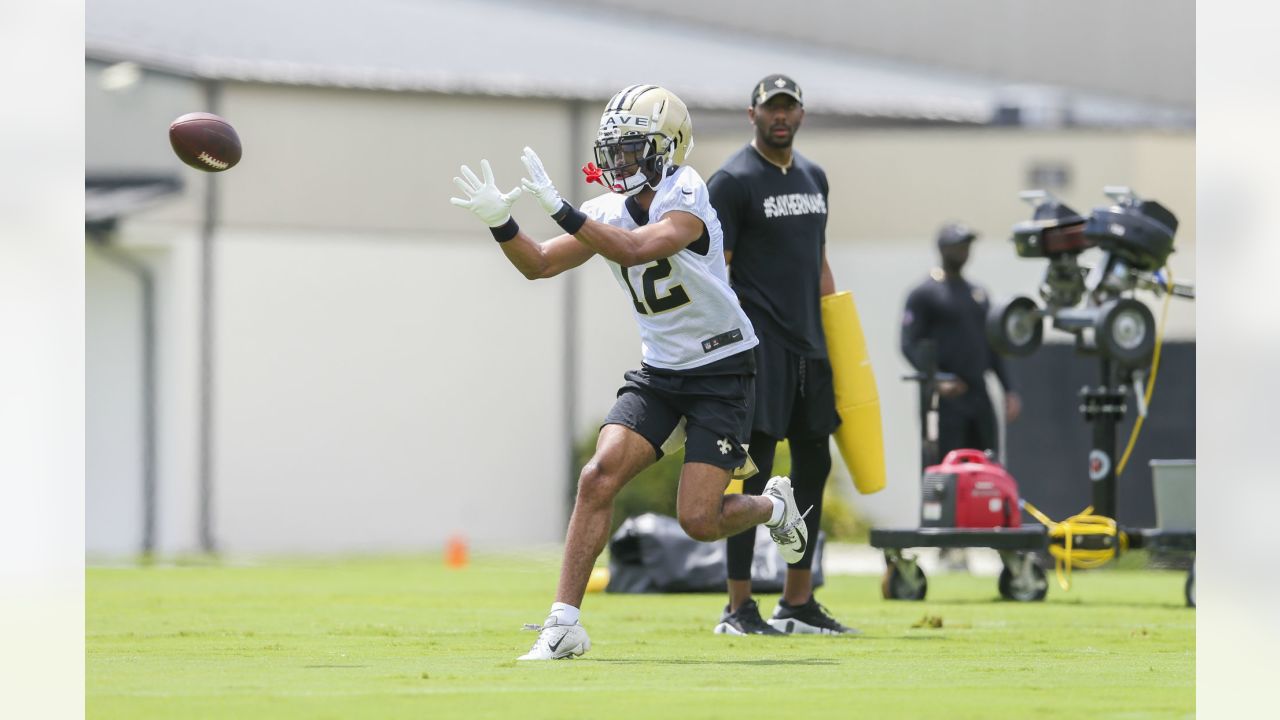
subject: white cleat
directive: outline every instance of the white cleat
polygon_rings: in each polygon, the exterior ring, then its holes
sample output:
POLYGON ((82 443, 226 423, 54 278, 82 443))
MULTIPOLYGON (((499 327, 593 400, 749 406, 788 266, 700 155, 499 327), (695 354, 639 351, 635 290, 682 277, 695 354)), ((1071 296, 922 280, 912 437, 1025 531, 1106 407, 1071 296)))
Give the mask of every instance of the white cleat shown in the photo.
POLYGON ((797 562, 802 559, 808 547, 807 527, 803 521, 804 517, 812 510, 812 506, 802 514, 799 512, 789 478, 781 476, 775 476, 768 481, 763 493, 777 498, 784 503, 784 511, 778 526, 769 528, 772 539, 778 545, 784 561, 789 564, 797 562))
POLYGON ((539 635, 529 652, 517 659, 520 660, 550 660, 579 657, 589 650, 591 646, 590 640, 584 628, 576 623, 571 625, 558 625, 554 617, 548 617, 542 626, 526 624, 523 629, 538 631, 539 635))

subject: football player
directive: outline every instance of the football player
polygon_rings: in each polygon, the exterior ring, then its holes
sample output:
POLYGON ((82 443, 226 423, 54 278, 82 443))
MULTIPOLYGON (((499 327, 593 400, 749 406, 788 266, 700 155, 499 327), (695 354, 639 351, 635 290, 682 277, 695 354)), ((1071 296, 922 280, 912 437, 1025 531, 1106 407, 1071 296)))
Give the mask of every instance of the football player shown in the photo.
POLYGON ((561 197, 534 150, 526 147, 522 159, 528 173, 518 188, 501 193, 486 159, 481 161, 481 177, 464 165, 455 181, 466 197, 450 200, 485 221, 507 259, 529 279, 549 278, 579 266, 598 253, 605 260, 633 312, 643 342, 641 368, 626 373, 616 401, 599 432, 595 453, 582 470, 567 534, 556 599, 544 624, 525 626, 540 634, 522 661, 576 657, 590 649, 590 641, 580 622, 580 607, 594 562, 606 544, 614 498, 627 482, 662 456, 662 446, 681 420, 685 420, 686 452, 679 483, 677 512, 682 528, 694 539, 711 542, 764 523, 786 559, 795 560, 804 555, 809 538, 787 477, 772 478, 760 496, 724 495, 733 469, 745 464, 753 394, 755 332, 728 284, 720 225, 701 176, 683 162, 694 142, 688 108, 674 93, 655 85, 632 85, 611 98, 602 114, 594 147, 596 161, 583 169, 609 191, 575 208, 561 197), (533 196, 565 233, 541 243, 521 231, 509 210, 522 192, 533 196))

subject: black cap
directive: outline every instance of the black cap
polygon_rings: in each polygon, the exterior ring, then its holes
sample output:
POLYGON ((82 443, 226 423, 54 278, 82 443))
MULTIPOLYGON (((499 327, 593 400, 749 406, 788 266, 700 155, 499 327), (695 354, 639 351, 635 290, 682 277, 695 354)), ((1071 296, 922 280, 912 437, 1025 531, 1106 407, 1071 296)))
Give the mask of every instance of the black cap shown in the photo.
POLYGON ((777 94, 788 94, 803 106, 802 92, 798 85, 790 77, 780 74, 771 74, 762 79, 753 87, 750 104, 751 108, 766 102, 777 94))
POLYGON ((976 232, 964 225, 959 223, 948 223, 941 228, 937 235, 937 243, 939 247, 944 247, 972 241, 978 237, 976 232))

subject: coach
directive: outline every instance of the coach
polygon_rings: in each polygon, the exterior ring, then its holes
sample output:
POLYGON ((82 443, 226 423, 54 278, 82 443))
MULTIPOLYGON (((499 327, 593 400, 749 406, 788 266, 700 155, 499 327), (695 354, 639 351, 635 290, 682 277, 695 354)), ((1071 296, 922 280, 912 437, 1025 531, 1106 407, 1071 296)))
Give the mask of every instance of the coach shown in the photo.
POLYGON ((768 75, 752 87, 747 114, 754 128, 754 139, 724 163, 707 184, 722 227, 726 262, 730 264, 730 281, 759 338, 754 414, 749 452, 760 473, 744 483, 744 493, 759 494, 770 476, 778 441, 788 439, 792 458, 791 478, 798 509, 812 508, 806 518, 810 543, 802 558, 787 568, 784 593, 768 623, 763 620, 750 591, 755 529, 727 538, 729 603, 714 631, 719 634, 841 633, 858 632, 839 623, 814 599, 811 568, 822 509, 823 491, 831 466, 828 438, 841 421, 835 406, 832 374, 820 314, 820 297, 836 290, 825 252, 828 187, 825 171, 791 148, 804 116, 803 93, 795 81, 785 75, 768 75))

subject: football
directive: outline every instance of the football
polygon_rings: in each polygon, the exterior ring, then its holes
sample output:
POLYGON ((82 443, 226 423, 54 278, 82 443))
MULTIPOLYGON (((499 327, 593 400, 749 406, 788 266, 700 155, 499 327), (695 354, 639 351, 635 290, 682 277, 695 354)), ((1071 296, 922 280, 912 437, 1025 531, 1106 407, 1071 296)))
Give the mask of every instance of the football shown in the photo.
POLYGON ((183 115, 172 122, 169 128, 169 138, 175 154, 187 165, 206 172, 221 172, 232 168, 241 160, 242 146, 237 132, 224 118, 210 113, 194 112, 183 115))

